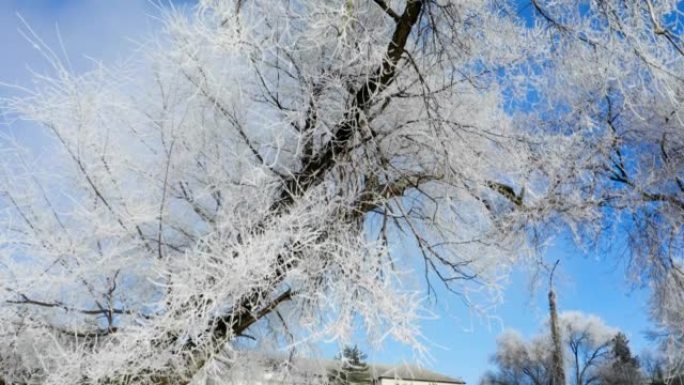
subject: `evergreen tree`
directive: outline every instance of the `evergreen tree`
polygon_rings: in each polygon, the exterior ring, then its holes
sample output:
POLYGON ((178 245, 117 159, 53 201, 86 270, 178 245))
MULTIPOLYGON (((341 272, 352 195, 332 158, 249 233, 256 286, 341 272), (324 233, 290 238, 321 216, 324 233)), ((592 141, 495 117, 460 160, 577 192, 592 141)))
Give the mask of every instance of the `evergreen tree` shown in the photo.
POLYGON ((363 384, 370 383, 369 368, 366 362, 367 355, 360 350, 357 345, 352 346, 345 346, 340 354, 335 358, 340 361, 339 369, 331 371, 330 380, 331 384, 338 384, 342 385, 351 384, 363 384))
POLYGON ((604 367, 600 375, 600 383, 603 385, 641 385, 644 381, 643 376, 641 372, 638 358, 632 355, 629 345, 629 341, 624 333, 620 332, 612 340, 612 358, 604 367))
POLYGON ((622 365, 628 365, 632 366, 637 367, 639 366, 638 359, 632 356, 631 351, 628 344, 629 342, 625 334, 621 332, 614 337, 613 342, 613 353, 618 363, 622 365))

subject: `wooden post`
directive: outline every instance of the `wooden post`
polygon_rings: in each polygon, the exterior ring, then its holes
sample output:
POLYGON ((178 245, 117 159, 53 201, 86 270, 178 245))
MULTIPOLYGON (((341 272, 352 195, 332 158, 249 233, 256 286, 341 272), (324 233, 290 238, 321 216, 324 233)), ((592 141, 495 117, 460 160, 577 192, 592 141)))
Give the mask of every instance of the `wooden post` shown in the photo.
POLYGON ((550 318, 550 323, 552 342, 552 360, 551 385, 565 385, 565 381, 564 362, 561 337, 558 322, 557 308, 556 301, 556 296, 553 287, 553 275, 559 263, 559 260, 557 260, 550 272, 549 281, 549 290, 548 294, 550 318))

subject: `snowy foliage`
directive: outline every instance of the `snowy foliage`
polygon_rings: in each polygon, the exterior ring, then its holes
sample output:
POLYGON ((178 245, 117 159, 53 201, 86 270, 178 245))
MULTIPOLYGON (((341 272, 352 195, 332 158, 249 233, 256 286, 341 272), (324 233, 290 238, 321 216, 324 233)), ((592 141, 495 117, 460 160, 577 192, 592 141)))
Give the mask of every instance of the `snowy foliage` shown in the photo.
POLYGON ((581 340, 589 346, 597 347, 608 343, 618 333, 618 329, 606 325, 600 317, 592 314, 587 314, 577 311, 566 311, 561 314, 559 318, 561 331, 564 339, 569 342, 577 340, 581 340))
POLYGON ((5 115, 39 124, 40 151, 33 151, 7 137, 0 142, 0 302, 0 373, 13 383, 185 383, 217 359, 238 362, 241 349, 269 346, 291 348, 322 341, 346 341, 356 327, 364 327, 371 342, 379 344, 391 337, 420 349, 421 277, 427 278, 428 290, 441 283, 471 301, 475 292, 495 297, 509 266, 533 255, 549 236, 568 228, 579 242, 592 241, 612 222, 630 235, 634 262, 662 299, 654 306, 668 329, 683 330, 671 315, 684 310, 663 294, 681 281, 682 251, 684 136, 681 108, 684 80, 676 1, 550 1, 532 0, 533 26, 518 16, 518 2, 435 0, 203 0, 191 11, 168 11, 164 29, 127 65, 74 75, 51 49, 34 40, 55 71, 38 77, 33 88, 2 103, 5 115))
MULTIPOLYGON (((607 326, 599 317, 575 311, 570 311, 559 314, 560 331, 565 355, 565 372, 568 378, 567 383, 575 385, 587 385, 598 382, 601 375, 608 372, 606 368, 613 340, 618 333, 617 329, 607 326)), ((548 326, 545 326, 540 334, 536 335, 529 341, 525 341, 517 331, 507 329, 497 340, 497 350, 491 361, 497 366, 497 372, 488 372, 481 380, 481 385, 544 385, 550 383, 552 363, 551 359, 553 347, 548 326)))
POLYGON ((550 383, 551 373, 551 339, 546 335, 537 336, 527 343, 517 331, 507 330, 497 340, 497 351, 491 360, 498 366, 498 372, 487 372, 481 380, 482 385, 541 385, 550 383))

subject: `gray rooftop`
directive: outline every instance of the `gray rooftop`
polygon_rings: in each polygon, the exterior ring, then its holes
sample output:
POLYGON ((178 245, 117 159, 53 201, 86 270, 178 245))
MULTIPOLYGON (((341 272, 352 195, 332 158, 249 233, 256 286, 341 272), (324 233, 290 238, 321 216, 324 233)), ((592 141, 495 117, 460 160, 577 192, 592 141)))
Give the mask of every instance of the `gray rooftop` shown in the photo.
POLYGON ((419 367, 419 366, 403 364, 397 365, 385 365, 379 364, 375 365, 371 364, 369 366, 374 378, 376 379, 383 378, 396 378, 406 380, 430 382, 436 382, 458 384, 466 384, 461 378, 454 378, 419 367))
MULTIPOLYGON (((283 354, 266 354, 255 352, 243 352, 241 354, 241 360, 232 364, 234 369, 210 380, 203 384, 244 384, 258 377, 257 373, 271 373, 268 381, 258 380, 254 384, 311 385, 317 385, 329 383, 332 376, 340 372, 343 368, 342 362, 338 360, 289 357, 283 354)), ((355 378, 348 380, 355 385, 379 385, 380 379, 394 379, 430 383, 443 383, 457 385, 466 384, 463 380, 431 371, 416 365, 402 364, 391 365, 383 364, 367 364, 367 370, 354 372, 355 378)))
MULTIPOLYGON (((368 368, 369 380, 390 379, 396 379, 425 382, 434 382, 454 384, 466 384, 462 379, 448 376, 428 370, 417 365, 401 364, 390 365, 386 364, 375 364, 369 363, 368 368)), ((341 370, 341 362, 336 360, 301 358, 296 358, 292 360, 292 366, 300 373, 305 372, 310 374, 321 373, 322 370, 327 371, 341 370)), ((277 360, 271 358, 272 362, 277 362, 277 360)))

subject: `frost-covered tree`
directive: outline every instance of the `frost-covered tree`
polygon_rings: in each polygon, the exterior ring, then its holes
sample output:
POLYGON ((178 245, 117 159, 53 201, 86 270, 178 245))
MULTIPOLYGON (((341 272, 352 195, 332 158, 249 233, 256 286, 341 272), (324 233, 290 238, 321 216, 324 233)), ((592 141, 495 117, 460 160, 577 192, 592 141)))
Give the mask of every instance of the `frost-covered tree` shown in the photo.
POLYGON ((562 335, 567 348, 568 354, 570 383, 577 385, 590 385, 596 383, 599 378, 599 371, 610 354, 614 339, 621 334, 615 329, 606 325, 601 318, 594 315, 587 315, 580 312, 571 311, 563 314, 561 318, 562 335))
MULTIPOLYGON (((565 356, 564 370, 567 384, 582 385, 598 384, 606 372, 615 338, 619 334, 618 330, 608 326, 599 317, 575 311, 570 311, 559 314, 559 329, 565 356)), ((554 344, 547 327, 543 333, 535 336, 529 341, 524 341, 518 332, 506 331, 497 339, 497 350, 491 361, 497 366, 496 372, 486 372, 481 381, 481 385, 545 385, 552 382, 554 364, 553 360, 554 344)))
POLYGON ((480 385, 546 385, 552 382, 552 340, 546 336, 538 336, 527 343, 518 332, 509 329, 497 338, 497 350, 491 360, 497 367, 497 372, 487 372, 480 381, 480 385))
POLYGON ((639 359, 640 364, 643 371, 645 382, 651 385, 666 385, 667 373, 666 361, 662 357, 651 351, 648 350, 641 353, 639 359))
POLYGON ((614 222, 631 236, 633 259, 658 294, 657 315, 671 331, 681 331, 682 302, 665 294, 681 285, 683 201, 682 58, 676 1, 531 1, 532 19, 521 18, 518 0, 201 0, 193 10, 167 12, 164 29, 142 46, 127 64, 75 75, 50 48, 33 39, 55 71, 37 76, 35 85, 3 103, 3 115, 37 124, 33 149, 4 135, 1 145, 0 222, 0 375, 11 383, 156 383, 184 384, 199 375, 224 371, 241 359, 240 350, 346 340, 361 322, 372 344, 393 338, 419 348, 417 324, 422 297, 419 280, 406 277, 413 271, 426 278, 429 293, 437 281, 475 305, 473 292, 495 297, 508 267, 537 251, 547 237, 568 229, 579 242, 592 241, 614 222))

